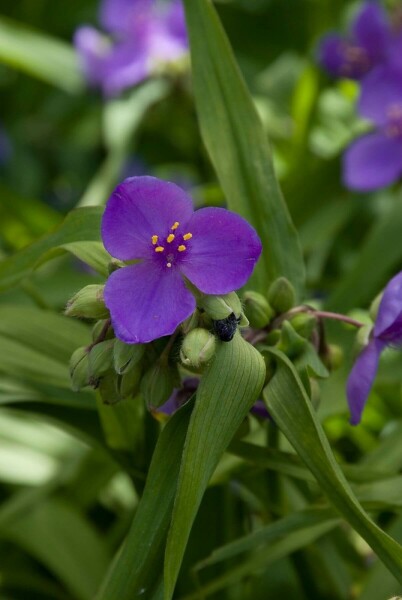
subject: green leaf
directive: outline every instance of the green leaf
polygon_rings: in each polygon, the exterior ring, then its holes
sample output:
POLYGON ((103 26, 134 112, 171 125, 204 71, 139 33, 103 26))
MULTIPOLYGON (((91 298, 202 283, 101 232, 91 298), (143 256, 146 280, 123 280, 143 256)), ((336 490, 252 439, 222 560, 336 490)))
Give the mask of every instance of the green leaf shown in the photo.
POLYGON ((115 598, 121 600, 130 600, 137 597, 159 597, 156 592, 160 587, 164 548, 170 520, 180 467, 180 460, 193 404, 191 401, 174 414, 159 437, 152 460, 144 492, 126 540, 116 557, 97 596, 97 600, 108 600, 115 598))
POLYGON ((206 0, 184 0, 190 42, 194 90, 202 137, 225 194, 229 208, 243 216, 257 229, 264 246, 264 252, 249 284, 262 293, 266 292, 269 282, 282 275, 292 282, 300 297, 304 282, 304 267, 298 239, 285 204, 274 172, 270 147, 251 98, 235 60, 229 43, 211 3, 206 0))
POLYGON ((0 20, 0 61, 12 67, 20 70, 71 93, 76 93, 82 90, 84 86, 84 81, 79 69, 77 56, 75 50, 69 45, 64 42, 6 18, 2 16, 0 20))
POLYGON ((380 218, 369 233, 358 253, 354 266, 349 270, 344 278, 336 287, 328 302, 328 309, 339 311, 344 311, 357 306, 362 306, 370 302, 379 292, 394 269, 398 269, 402 256, 402 246, 400 236, 402 225, 402 200, 396 198, 393 206, 387 213, 380 218))
POLYGON ((81 514, 70 506, 59 500, 52 499, 31 506, 30 510, 18 515, 0 526, 0 537, 5 538, 21 546, 24 550, 32 555, 64 582, 73 595, 80 600, 91 600, 107 566, 109 558, 105 544, 101 537, 81 514))
POLYGON ((333 505, 366 541, 392 573, 402 582, 402 547, 376 525, 362 508, 351 489, 335 459, 327 439, 295 370, 292 364, 285 355, 268 347, 265 351, 273 355, 277 360, 277 368, 274 376, 264 389, 263 396, 269 411, 278 426, 298 453, 300 457, 316 478, 321 488, 333 505))
MULTIPOLYGON (((30 274, 37 265, 41 263, 45 254, 56 247, 77 242, 100 242, 100 222, 103 210, 101 207, 89 207, 77 209, 69 213, 61 225, 52 232, 27 247, 4 260, 0 264, 0 290, 7 289, 19 283, 22 278, 30 274)), ((75 244, 75 251, 79 247, 75 244)), ((49 257, 53 256, 51 253, 49 257)))
POLYGON ((202 379, 198 389, 196 403, 191 419, 182 458, 177 491, 165 555, 165 600, 172 598, 176 581, 192 525, 208 483, 221 457, 261 390, 265 375, 265 364, 260 354, 237 333, 230 343, 220 343, 214 360, 202 379))

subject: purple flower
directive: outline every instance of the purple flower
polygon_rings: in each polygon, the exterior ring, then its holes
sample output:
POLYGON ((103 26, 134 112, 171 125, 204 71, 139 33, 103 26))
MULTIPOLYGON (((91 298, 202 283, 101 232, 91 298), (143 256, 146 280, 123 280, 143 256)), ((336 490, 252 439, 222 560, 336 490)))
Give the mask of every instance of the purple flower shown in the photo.
POLYGON ((402 346, 402 271, 390 280, 385 289, 380 303, 376 320, 369 344, 365 348, 358 357, 349 376, 347 384, 347 397, 351 414, 351 424, 355 425, 359 423, 367 399, 375 378, 381 353, 387 346, 402 346))
POLYGON ((241 217, 222 208, 204 208, 194 212, 191 200, 183 190, 174 184, 151 177, 134 177, 127 179, 117 187, 108 201, 102 222, 102 236, 105 247, 112 256, 123 261, 138 259, 138 263, 120 269, 111 274, 105 286, 105 302, 111 314, 112 323, 117 337, 128 343, 145 343, 173 333, 177 326, 193 313, 196 303, 183 278, 186 278, 203 293, 217 295, 229 293, 243 286, 250 276, 262 249, 260 240, 254 229, 241 217))
POLYGON ((376 130, 356 140, 346 151, 343 158, 343 179, 346 187, 360 191, 367 191, 376 189, 389 185, 402 175, 402 70, 392 66, 381 66, 372 71, 363 81, 358 108, 361 115, 375 123, 376 130))
POLYGON ((323 38, 320 44, 318 52, 318 58, 323 67, 334 77, 344 77, 359 80, 375 66, 387 59, 393 52, 392 46, 395 37, 392 31, 385 12, 375 0, 365 2, 353 21, 350 32, 346 37, 335 33, 330 33, 323 38))
POLYGON ((103 0, 100 10, 100 22, 110 37, 98 32, 95 28, 88 26, 81 27, 75 32, 74 40, 84 73, 90 85, 101 87, 104 93, 109 96, 118 94, 126 88, 137 84, 147 78, 162 65, 176 60, 187 52, 188 46, 183 8, 180 0, 171 0, 167 2, 160 0, 103 0))

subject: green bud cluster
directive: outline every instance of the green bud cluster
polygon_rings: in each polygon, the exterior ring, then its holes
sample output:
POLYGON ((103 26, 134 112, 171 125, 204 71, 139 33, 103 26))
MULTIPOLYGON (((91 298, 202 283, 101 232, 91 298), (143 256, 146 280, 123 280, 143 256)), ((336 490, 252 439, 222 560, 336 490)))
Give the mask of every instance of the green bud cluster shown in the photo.
POLYGON ((67 304, 65 311, 66 316, 85 318, 88 319, 103 319, 109 317, 109 312, 104 303, 104 285, 91 284, 84 287, 71 298, 67 304))

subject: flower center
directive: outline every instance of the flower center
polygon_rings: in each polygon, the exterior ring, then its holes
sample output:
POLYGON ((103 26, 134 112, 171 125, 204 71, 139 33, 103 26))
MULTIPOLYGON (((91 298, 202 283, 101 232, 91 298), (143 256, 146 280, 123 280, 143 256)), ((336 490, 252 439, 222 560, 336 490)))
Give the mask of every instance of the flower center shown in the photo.
POLYGON ((396 103, 389 106, 387 110, 387 123, 385 127, 385 133, 388 137, 393 138, 402 139, 402 103, 396 103))
POLYGON ((343 63, 341 69, 342 74, 346 77, 360 77, 370 69, 371 65, 370 59, 364 48, 345 42, 341 50, 341 55, 344 62, 343 63))
POLYGON ((178 234, 177 231, 180 225, 177 221, 171 226, 169 231, 165 237, 157 235, 156 234, 151 236, 151 240, 154 258, 156 258, 160 264, 161 263, 164 268, 170 268, 181 261, 187 252, 189 246, 188 242, 193 237, 192 233, 188 232, 184 234, 178 234))

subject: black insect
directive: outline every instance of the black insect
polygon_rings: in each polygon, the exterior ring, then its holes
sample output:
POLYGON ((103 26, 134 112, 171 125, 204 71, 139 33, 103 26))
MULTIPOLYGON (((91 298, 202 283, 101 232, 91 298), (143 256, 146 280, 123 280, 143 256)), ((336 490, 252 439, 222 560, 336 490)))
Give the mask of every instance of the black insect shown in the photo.
POLYGON ((224 342, 228 342, 232 340, 237 329, 240 318, 237 318, 233 312, 227 318, 213 321, 213 327, 214 331, 219 339, 224 342))

